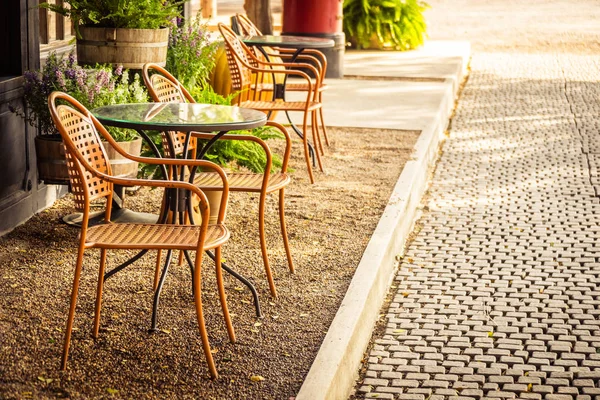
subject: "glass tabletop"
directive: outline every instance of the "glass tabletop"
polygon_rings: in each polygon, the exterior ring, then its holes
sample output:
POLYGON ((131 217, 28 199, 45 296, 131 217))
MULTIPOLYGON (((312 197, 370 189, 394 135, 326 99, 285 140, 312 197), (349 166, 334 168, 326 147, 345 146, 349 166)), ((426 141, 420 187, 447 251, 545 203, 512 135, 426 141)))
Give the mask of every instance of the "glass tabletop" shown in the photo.
POLYGON ((274 46, 290 48, 330 48, 334 46, 334 41, 331 39, 303 36, 282 35, 278 36, 274 35, 260 35, 258 36, 244 36, 240 38, 246 45, 265 46, 274 46))
POLYGON ((232 106, 189 103, 138 103, 136 104, 119 104, 100 107, 92 110, 93 115, 105 125, 142 130, 174 130, 187 132, 192 131, 206 132, 240 130, 250 129, 264 125, 266 121, 266 115, 260 111, 232 106))

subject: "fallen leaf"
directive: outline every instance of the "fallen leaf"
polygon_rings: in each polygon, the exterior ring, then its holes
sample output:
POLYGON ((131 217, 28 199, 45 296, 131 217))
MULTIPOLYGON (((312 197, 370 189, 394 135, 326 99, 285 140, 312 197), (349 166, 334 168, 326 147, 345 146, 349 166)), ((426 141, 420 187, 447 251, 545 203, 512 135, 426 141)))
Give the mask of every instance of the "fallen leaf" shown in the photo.
POLYGON ((250 377, 250 380, 254 382, 258 382, 266 380, 265 379, 265 378, 259 375, 254 375, 250 377))
POLYGON ((401 334, 399 333, 404 333, 407 331, 404 329, 396 329, 392 332, 394 333, 401 334))
POLYGON ((111 396, 116 394, 120 391, 112 388, 107 388, 106 390, 111 396))
POLYGON ((306 317, 310 315, 307 313, 302 313, 298 316, 302 317, 306 317))
POLYGON ((235 289, 234 290, 238 291, 242 291, 245 289, 242 287, 237 286, 233 288, 235 289))
POLYGON ((269 305, 273 306, 277 305, 273 302, 269 302, 269 305))
POLYGON ((259 327, 263 324, 260 322, 255 322, 254 325, 254 327, 259 327))
POLYGON ((160 329, 160 331, 166 334, 171 334, 171 331, 166 329, 160 329))
POLYGON ((212 350, 211 348, 211 353, 214 354, 218 353, 219 350, 217 348, 213 348, 212 350))
POLYGON ((250 301, 246 300, 243 300, 242 298, 241 303, 248 304, 250 304, 250 301))

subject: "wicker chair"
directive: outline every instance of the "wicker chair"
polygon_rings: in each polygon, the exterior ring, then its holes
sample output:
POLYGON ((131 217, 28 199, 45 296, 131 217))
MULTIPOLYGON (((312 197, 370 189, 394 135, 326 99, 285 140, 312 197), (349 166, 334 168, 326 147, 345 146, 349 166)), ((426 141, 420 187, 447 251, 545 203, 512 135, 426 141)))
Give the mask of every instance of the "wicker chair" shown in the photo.
MULTIPOLYGON (((279 212, 281 232, 286 253, 289 269, 293 274, 294 268, 286 228, 284 209, 284 189, 290 182, 290 178, 286 171, 290 155, 291 139, 287 130, 280 124, 271 121, 266 124, 277 129, 285 135, 286 143, 283 159, 281 172, 271 173, 272 155, 268 145, 262 140, 254 136, 246 135, 225 135, 219 140, 238 140, 251 141, 261 146, 266 155, 265 173, 236 172, 228 173, 229 191, 260 193, 259 200, 259 233, 262 257, 271 293, 273 297, 277 295, 267 252, 265 228, 265 208, 266 196, 271 193, 279 192, 279 212)), ((192 96, 180 83, 176 78, 163 68, 155 64, 146 64, 143 68, 143 78, 153 100, 159 102, 195 102, 192 96)), ((210 172, 198 172, 195 177, 194 183, 204 192, 222 190, 217 174, 210 172)), ((175 150, 174 156, 181 156, 183 151, 185 135, 169 131, 175 150)), ((192 136, 191 155, 185 155, 195 157, 196 153, 197 139, 211 139, 214 134, 193 132, 192 136)))
MULTIPOLYGON (((297 68, 307 69, 317 76, 318 72, 314 66, 304 63, 272 63, 258 59, 246 45, 240 41, 236 34, 226 25, 219 23, 218 27, 225 41, 227 52, 227 56, 232 83, 232 89, 240 94, 237 97, 237 104, 242 107, 251 108, 269 113, 279 111, 300 112, 304 114, 302 126, 304 153, 310 181, 314 184, 314 178, 310 160, 307 130, 309 115, 311 120, 313 144, 320 140, 319 133, 317 113, 322 107, 316 85, 312 84, 310 76, 297 68), (289 76, 295 76, 302 80, 308 89, 306 93, 306 99, 302 101, 286 101, 279 99, 271 101, 259 100, 261 92, 259 86, 252 87, 261 83, 253 84, 252 75, 257 76, 274 73, 274 68, 277 74, 283 74, 289 76)), ((314 151, 320 170, 323 171, 321 159, 319 151, 314 151)), ((254 82, 264 82, 262 78, 256 78, 254 82)))
POLYGON ((193 268, 192 285, 195 308, 203 348, 211 376, 215 379, 218 375, 212 356, 202 309, 201 293, 201 270, 203 253, 214 248, 218 290, 230 340, 235 342, 235 335, 228 311, 221 271, 221 246, 229 239, 229 232, 223 224, 224 214, 229 189, 226 176, 221 168, 210 162, 197 160, 161 159, 131 156, 120 148, 97 119, 75 99, 65 93, 53 92, 49 97, 48 102, 52 118, 62 137, 65 147, 71 185, 76 205, 83 213, 80 237, 62 358, 62 370, 66 368, 85 249, 100 248, 100 261, 94 320, 93 337, 97 338, 99 333, 101 304, 104 281, 111 273, 105 274, 107 249, 157 249, 195 251, 196 256, 193 268), (114 223, 110 222, 114 184, 126 186, 148 186, 176 190, 187 190, 198 197, 202 221, 200 225, 114 223), (209 225, 209 208, 205 194, 195 186, 186 182, 167 180, 162 181, 118 178, 112 176, 110 163, 100 142, 101 138, 112 144, 123 156, 139 162, 192 168, 196 166, 211 169, 219 179, 223 194, 217 224, 209 225), (89 227, 90 202, 105 198, 106 206, 103 224, 89 227))
MULTIPOLYGON (((296 49, 276 47, 271 47, 267 48, 263 48, 269 58, 277 57, 281 60, 288 62, 292 62, 296 61, 303 62, 307 62, 313 65, 317 68, 318 74, 312 81, 313 87, 317 87, 318 99, 322 104, 322 92, 328 89, 328 85, 324 81, 327 68, 327 59, 323 53, 315 49, 304 49, 300 54, 296 54, 296 49)), ((250 36, 261 36, 262 33, 247 16, 237 13, 235 17, 240 34, 250 36)), ((304 92, 308 90, 308 85, 304 82, 286 82, 286 91, 293 92, 304 92)), ((321 128, 326 143, 329 147, 329 142, 323 115, 323 109, 318 110, 321 123, 321 128)), ((254 47, 250 47, 256 57, 260 59, 265 56, 254 47)), ((273 85, 269 83, 263 83, 262 89, 266 91, 273 90, 273 85)), ((321 153, 324 154, 320 140, 319 142, 321 153)))

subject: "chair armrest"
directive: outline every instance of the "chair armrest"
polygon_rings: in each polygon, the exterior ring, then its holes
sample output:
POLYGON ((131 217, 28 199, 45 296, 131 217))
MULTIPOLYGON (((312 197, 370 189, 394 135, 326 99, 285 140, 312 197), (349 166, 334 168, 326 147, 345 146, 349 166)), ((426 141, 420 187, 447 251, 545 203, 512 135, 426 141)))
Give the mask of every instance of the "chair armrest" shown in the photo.
MULTIPOLYGON (((221 140, 246 140, 255 142, 261 146, 267 156, 267 164, 269 168, 265 170, 271 171, 272 160, 272 153, 267 143, 258 137, 250 135, 225 134, 218 139, 221 140)), ((283 125, 273 121, 269 121, 264 125, 278 129, 284 136, 286 143, 282 164, 282 172, 286 172, 291 150, 291 137, 287 129, 283 125)), ((198 139, 207 140, 211 139, 217 134, 211 133, 192 132, 192 136, 198 139)))
MULTIPOLYGON (((308 55, 302 53, 294 59, 304 63, 309 62, 314 63, 310 65, 314 65, 319 72, 320 77, 323 73, 324 69, 321 61, 316 57, 308 55)), ((269 53, 267 53, 268 56, 273 57, 278 57, 285 61, 293 58, 293 54, 269 53)), ((295 60, 294 64, 297 62, 295 60)))

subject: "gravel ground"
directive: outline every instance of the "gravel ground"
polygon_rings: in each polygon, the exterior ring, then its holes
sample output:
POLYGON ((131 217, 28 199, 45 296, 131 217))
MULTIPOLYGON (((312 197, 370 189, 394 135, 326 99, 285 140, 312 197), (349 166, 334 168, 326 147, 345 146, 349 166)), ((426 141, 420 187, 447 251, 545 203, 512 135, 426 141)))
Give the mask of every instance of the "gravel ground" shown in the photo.
MULTIPOLYGON (((212 263, 205 263, 204 298, 208 329, 220 379, 210 380, 197 331, 187 266, 172 268, 162 294, 159 317, 159 333, 149 334, 152 293, 151 289, 155 256, 149 256, 107 282, 105 288, 100 338, 95 342, 91 337, 98 251, 89 251, 85 262, 67 372, 58 370, 76 252, 78 230, 60 223, 60 217, 73 211, 69 195, 0 240, 0 399, 41 398, 155 398, 284 399, 296 394, 311 364, 404 164, 409 157, 419 132, 331 129, 332 144, 324 158, 327 174, 316 173, 316 185, 309 185, 299 144, 295 143, 292 160, 293 182, 287 191, 286 211, 290 240, 297 272, 294 276, 288 273, 276 215, 276 196, 271 196, 267 206, 268 242, 279 298, 271 299, 262 265, 257 234, 257 196, 232 194, 227 223, 233 234, 223 253, 227 263, 254 281, 258 289, 265 317, 259 321, 255 317, 250 295, 232 278, 226 276, 226 288, 238 340, 235 345, 229 343, 218 303, 212 263), (263 376, 265 381, 253 382, 251 376, 263 376)), ((155 212, 162 192, 141 190, 128 198, 128 206, 139 211, 155 212)), ((109 267, 125 259, 130 253, 121 251, 109 253, 109 267)))

